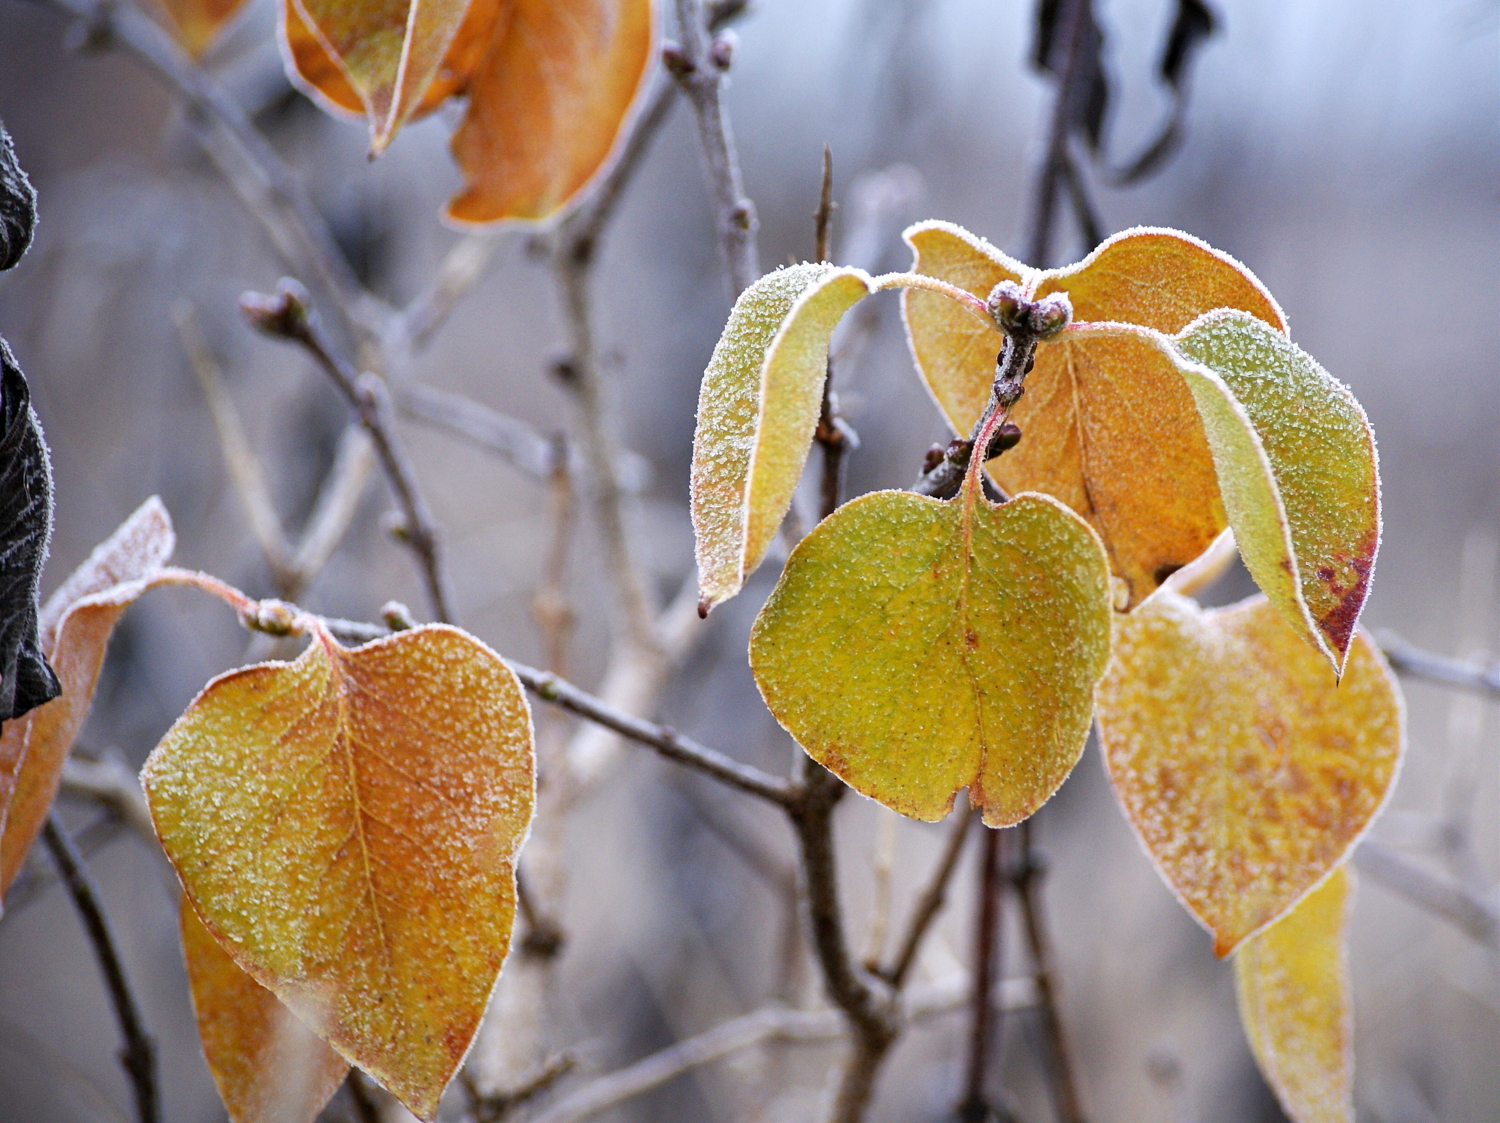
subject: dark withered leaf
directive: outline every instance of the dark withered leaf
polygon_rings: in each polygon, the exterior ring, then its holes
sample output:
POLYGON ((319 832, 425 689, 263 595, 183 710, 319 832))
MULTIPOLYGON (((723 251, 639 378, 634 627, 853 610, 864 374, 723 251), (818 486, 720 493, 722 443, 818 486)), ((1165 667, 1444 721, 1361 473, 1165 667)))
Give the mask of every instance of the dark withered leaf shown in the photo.
POLYGON ((1190 63, 1199 46, 1215 32, 1216 23, 1213 11, 1201 0, 1178 0, 1176 17, 1169 33, 1160 66, 1161 77, 1176 90, 1181 91, 1187 77, 1190 63))
POLYGON ((36 196, 30 181, 16 159, 10 137, 0 122, 0 270, 10 269, 17 264, 29 246, 36 221, 36 196))
POLYGON ((61 686, 41 651, 38 632, 40 574, 47 552, 52 522, 52 477, 46 444, 31 405, 27 383, 7 344, 0 338, 0 722, 15 718, 59 695, 61 686))
POLYGON ((1076 54, 1071 70, 1070 88, 1060 93, 1067 98, 1067 126, 1082 135, 1091 149, 1097 151, 1102 141, 1104 122, 1110 97, 1109 81, 1103 65, 1104 35, 1094 15, 1092 0, 1078 0, 1073 18, 1082 21, 1073 29, 1061 17, 1066 14, 1062 0, 1041 0, 1037 8, 1032 64, 1036 68, 1061 80, 1069 71, 1068 61, 1070 32, 1076 37, 1071 45, 1076 54))

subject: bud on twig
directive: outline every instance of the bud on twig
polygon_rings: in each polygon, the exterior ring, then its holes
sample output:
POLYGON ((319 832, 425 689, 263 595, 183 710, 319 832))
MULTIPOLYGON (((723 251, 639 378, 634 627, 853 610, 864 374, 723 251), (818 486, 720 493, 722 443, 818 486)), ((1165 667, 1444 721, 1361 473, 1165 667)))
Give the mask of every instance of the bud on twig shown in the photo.
POLYGON ((730 67, 735 49, 738 43, 737 37, 732 31, 726 30, 715 36, 710 46, 709 57, 716 67, 721 71, 727 71, 730 67))
POLYGON ((268 334, 301 341, 306 337, 311 317, 310 298, 304 286, 292 278, 281 278, 274 295, 248 292, 240 297, 240 309, 246 320, 255 328, 268 334))

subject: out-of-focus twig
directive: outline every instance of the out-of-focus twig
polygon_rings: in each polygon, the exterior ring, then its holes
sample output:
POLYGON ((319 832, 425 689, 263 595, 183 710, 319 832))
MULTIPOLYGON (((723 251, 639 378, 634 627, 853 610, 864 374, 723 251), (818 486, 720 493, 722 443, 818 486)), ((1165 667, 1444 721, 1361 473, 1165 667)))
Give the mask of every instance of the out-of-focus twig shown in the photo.
POLYGON ((1090 22, 1087 13, 1091 0, 1057 0, 1056 27, 1052 50, 1061 53, 1061 59, 1054 63, 1048 59, 1049 66, 1059 77, 1050 117, 1044 158, 1037 175, 1027 262, 1035 267, 1045 267, 1051 244, 1057 193, 1068 175, 1068 145, 1076 98, 1075 84, 1085 77, 1085 68, 1079 63, 1085 32, 1090 22))
POLYGON ((374 466, 374 448, 365 430, 357 423, 350 423, 342 434, 333 462, 322 484, 292 560, 294 588, 301 590, 321 572, 352 522, 374 466))
POLYGON ((534 1071, 523 1076, 514 1087, 491 1093, 482 1093, 465 1071, 461 1071, 459 1077, 470 1100, 470 1114, 477 1123, 499 1123, 514 1112, 526 1105, 576 1069, 577 1057, 571 1052, 563 1051, 544 1060, 534 1071))
POLYGON ((889 966, 883 973, 892 984, 899 988, 905 983, 915 962, 923 940, 933 921, 941 910, 946 899, 947 891, 967 837, 973 815, 963 812, 954 819, 946 846, 929 883, 914 903, 907 929, 889 966))
POLYGON ((1000 1023, 993 1003, 993 983, 1003 970, 1003 907, 1004 903, 1003 836, 998 830, 984 830, 982 837, 982 855, 978 868, 978 883, 975 902, 974 959, 970 999, 970 1032, 964 1093, 956 1108, 956 1116, 964 1123, 987 1123, 996 1113, 986 1094, 986 1079, 993 1051, 1000 1038, 1000 1023))
POLYGON ((558 446, 524 422, 493 410, 462 395, 417 383, 409 383, 398 390, 397 397, 401 410, 413 418, 445 429, 496 455, 533 479, 548 480, 553 472, 558 446))
POLYGON ((138 777, 122 760, 114 755, 92 760, 71 754, 64 760, 60 783, 61 793, 94 800, 114 810, 137 835, 157 846, 156 834, 138 777))
POLYGON ((106 984, 125 1045, 120 1054, 121 1063, 132 1085, 139 1123, 159 1123, 159 1108, 154 1047, 141 1019, 137 1002, 125 974, 116 943, 98 894, 82 858, 54 812, 49 816, 43 828, 43 839, 69 891, 94 951, 106 984))
POLYGON ((1425 651, 1413 645, 1394 632, 1383 630, 1376 637, 1384 654, 1394 670, 1401 674, 1475 691, 1491 698, 1500 698, 1500 660, 1493 659, 1486 663, 1478 660, 1463 661, 1425 651))
POLYGON ((1355 849, 1354 862, 1362 873, 1451 924, 1479 943, 1492 949, 1500 948, 1500 900, 1486 900, 1446 875, 1427 868, 1401 852, 1374 840, 1366 839, 1355 849))

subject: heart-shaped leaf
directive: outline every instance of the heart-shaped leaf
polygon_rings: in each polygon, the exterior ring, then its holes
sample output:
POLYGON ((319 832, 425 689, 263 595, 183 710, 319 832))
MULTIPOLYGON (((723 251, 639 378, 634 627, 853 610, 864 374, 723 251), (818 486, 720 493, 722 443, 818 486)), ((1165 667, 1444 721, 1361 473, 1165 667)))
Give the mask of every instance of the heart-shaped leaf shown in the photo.
POLYGON ((0 896, 9 889, 55 798, 64 761, 86 719, 111 633, 121 614, 145 591, 176 545, 169 516, 158 498, 152 497, 132 514, 49 598, 41 613, 41 642, 56 668, 63 689, 60 696, 4 727, 0 748, 0 896))
MULTIPOLYGON (((1128 607, 1139 604, 1173 572, 1199 555, 1227 525, 1212 459, 1192 397, 1172 362, 1138 338, 1065 335, 1039 346, 1024 395, 1009 415, 1025 435, 1019 445, 989 467, 1006 490, 1040 490, 1062 500, 1092 523, 1107 547, 1112 569, 1128 585, 1128 607)), ((1034 297, 1065 291, 1073 302, 1074 320, 1123 322, 1174 334, 1202 314, 1217 308, 1239 308, 1284 331, 1284 319, 1271 297, 1245 267, 1183 233, 1139 228, 1111 237, 1077 266, 1043 272, 1026 267, 960 227, 926 221, 904 234, 915 255, 913 270, 947 281, 983 299, 1000 280, 1012 280, 1034 297)), ((1001 334, 941 294, 910 289, 903 297, 907 330, 916 363, 940 408, 960 435, 967 436, 989 398, 1001 334)))
POLYGON ((456 627, 429 625, 348 650, 318 627, 308 648, 293 664, 269 663, 234 671, 211 682, 155 748, 141 775, 157 832, 198 915, 236 963, 346 1057, 378 1079, 415 1113, 428 1120, 471 1043, 508 948, 515 907, 514 859, 528 828, 535 797, 530 713, 517 678, 491 650, 456 627))
POLYGON ((1380 488, 1374 436, 1364 413, 1352 394, 1288 339, 1248 315, 1227 311, 1211 313, 1186 328, 1174 341, 1182 355, 1208 368, 1223 381, 1221 388, 1188 367, 1184 372, 1199 407, 1217 466, 1221 491, 1246 567, 1287 619, 1341 671, 1368 590, 1380 536, 1380 488))
POLYGON ((838 509, 799 544, 752 629, 750 656, 757 682, 770 710, 806 751, 857 790, 903 814, 932 822, 948 814, 958 790, 966 785, 988 824, 999 827, 1025 819, 1056 791, 1078 760, 1088 731, 1092 690, 1109 656, 1109 574, 1101 545, 1087 524, 1051 497, 1026 493, 999 507, 977 495, 972 475, 957 499, 945 502, 901 492, 867 494, 838 509))
POLYGON ((1342 681, 1262 595, 1228 609, 1206 611, 1167 589, 1134 613, 1117 619, 1112 661, 1096 692, 1096 711, 1106 767, 1126 815, 1167 884, 1213 935, 1219 956, 1287 911, 1347 855, 1384 803, 1393 785, 1404 745, 1404 714, 1397 684, 1377 649, 1362 633, 1356 633, 1342 681))
POLYGON ((740 295, 707 367, 701 387, 693 455, 691 496, 699 579, 701 614, 736 594, 767 553, 789 507, 809 451, 820 412, 831 335, 843 313, 872 290, 872 280, 864 271, 818 263, 785 267, 763 277, 740 295))
POLYGON ((344 1080, 350 1064, 301 1022, 276 996, 244 972, 210 934, 184 895, 180 908, 181 935, 193 1004, 204 1055, 233 1123, 312 1123, 344 1080))
POLYGON ((157 0, 169 20, 169 28, 183 49, 195 59, 200 58, 219 33, 238 13, 244 5, 245 0, 157 0))
POLYGON ((1239 1013, 1258 1065, 1292 1123, 1354 1123, 1352 1021, 1345 932, 1354 878, 1342 865, 1275 924, 1245 941, 1234 956, 1239 1013))
POLYGON ((468 85, 469 107, 450 144, 466 186, 448 205, 449 218, 464 223, 546 219, 569 203, 609 161, 643 84, 653 52, 654 25, 651 0, 509 0, 506 14, 495 22, 491 44, 476 64, 468 85))

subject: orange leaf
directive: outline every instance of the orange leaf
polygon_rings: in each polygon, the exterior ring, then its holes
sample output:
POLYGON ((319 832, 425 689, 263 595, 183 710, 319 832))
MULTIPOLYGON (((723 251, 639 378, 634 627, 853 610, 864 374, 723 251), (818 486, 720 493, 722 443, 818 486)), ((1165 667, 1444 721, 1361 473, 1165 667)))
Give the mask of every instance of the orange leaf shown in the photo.
POLYGON ((1373 642, 1357 631, 1341 682, 1322 653, 1306 643, 1262 595, 1230 608, 1208 611, 1167 589, 1132 615, 1117 618, 1112 661, 1096 691, 1096 712, 1106 767, 1127 817, 1163 877, 1191 912, 1213 933, 1219 956, 1284 913, 1346 857, 1393 788, 1404 743, 1404 713, 1397 684, 1373 642))
POLYGON ((295 1017, 273 994, 244 972, 213 938, 184 895, 180 911, 181 934, 189 982, 204 1055, 233 1123, 312 1123, 344 1079, 350 1064, 295 1017))
POLYGON ((283 0, 281 37, 290 63, 287 70, 338 109, 362 111, 370 122, 372 155, 381 153, 422 103, 444 63, 469 8, 468 0, 283 0))
POLYGON ((146 763, 142 777, 157 832, 200 918, 237 963, 346 1057, 378 1079, 417 1114, 428 1120, 471 1043, 508 948, 515 907, 514 859, 530 822, 535 794, 530 713, 515 674, 486 646, 455 627, 431 624, 348 650, 320 629, 297 661, 247 667, 215 678, 171 728, 146 763))
POLYGON ((1239 1013, 1257 1063, 1292 1123, 1354 1123, 1352 1021, 1345 932, 1354 878, 1343 865, 1274 925, 1245 941, 1234 957, 1239 1013))
POLYGON ((40 616, 41 643, 62 684, 64 693, 18 720, 5 723, 0 746, 0 897, 9 889, 54 800, 63 763, 87 715, 110 635, 119 617, 149 585, 149 576, 167 560, 176 542, 170 519, 159 499, 151 497, 51 595, 40 616))
POLYGON ((244 5, 245 0, 156 0, 171 24, 169 29, 187 53, 195 59, 199 59, 224 26, 228 24, 244 5))
MULTIPOLYGON (((1128 607, 1138 604, 1176 570, 1201 554, 1227 525, 1213 462, 1194 401, 1171 360, 1140 339, 1117 337, 1062 338, 1040 345, 1024 394, 1010 415, 1025 437, 990 469, 1007 491, 1036 490, 1058 497, 1091 522, 1106 545, 1114 572, 1128 583, 1128 607)), ((1115 235, 1077 265, 1043 272, 1029 268, 953 224, 926 221, 904 234, 915 255, 914 271, 938 277, 983 298, 1001 280, 1013 280, 1035 298, 1060 291, 1070 295, 1076 321, 1116 321, 1174 334, 1207 310, 1226 307, 1244 310, 1284 332, 1284 319, 1270 295, 1244 267, 1195 239, 1175 231, 1139 228, 1115 235)), ((956 431, 967 437, 989 396, 1002 335, 941 294, 913 289, 903 294, 906 325, 915 360, 932 394, 956 431)))
POLYGON ((452 151, 467 184, 448 206, 449 218, 464 223, 544 219, 566 206, 608 162, 643 83, 652 53, 654 30, 651 0, 512 0, 510 19, 497 24, 495 41, 471 80, 467 114, 452 140, 452 151))

